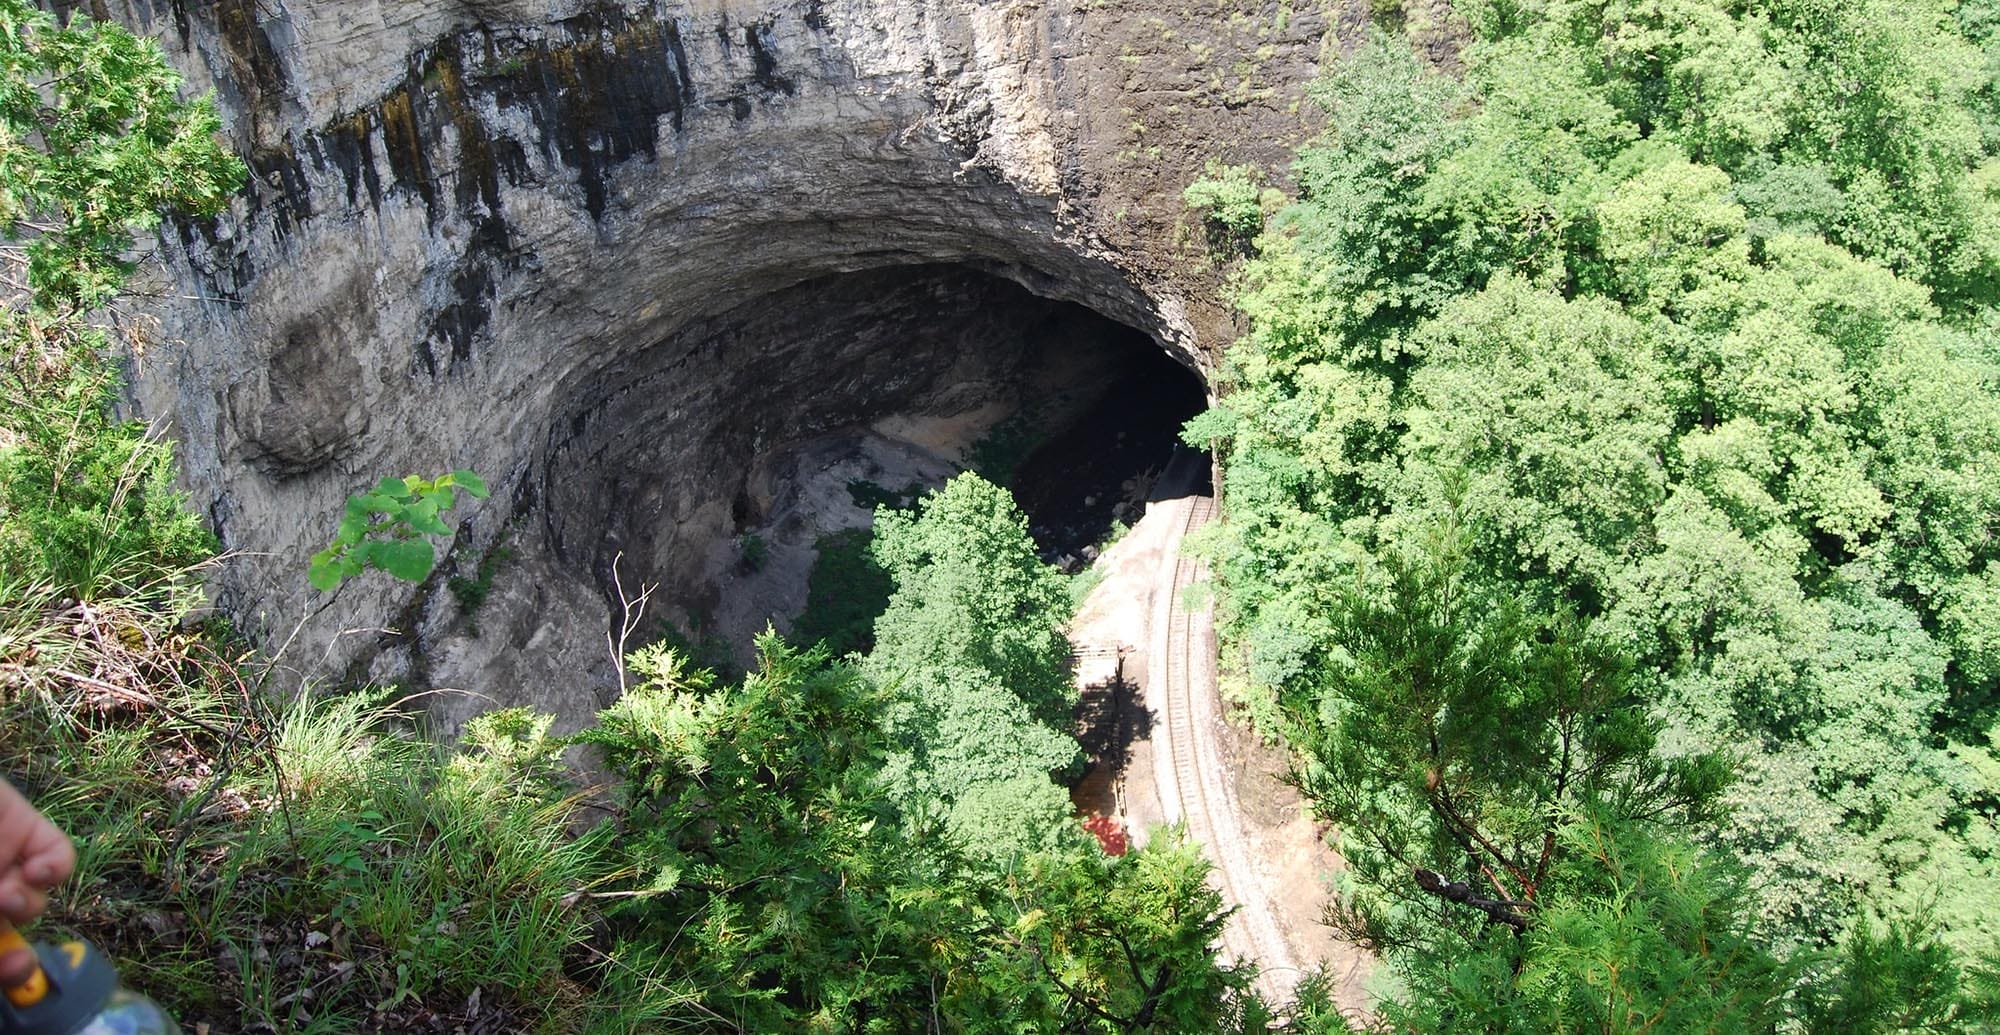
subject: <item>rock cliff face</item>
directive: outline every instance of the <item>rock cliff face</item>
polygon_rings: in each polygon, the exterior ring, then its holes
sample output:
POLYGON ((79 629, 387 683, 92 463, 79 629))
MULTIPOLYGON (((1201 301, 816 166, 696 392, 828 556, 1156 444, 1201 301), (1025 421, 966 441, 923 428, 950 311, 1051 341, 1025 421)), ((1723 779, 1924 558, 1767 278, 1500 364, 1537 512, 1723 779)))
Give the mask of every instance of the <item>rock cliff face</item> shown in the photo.
POLYGON ((1286 0, 1174 3, 1169 0, 689 0, 93 0, 83 6, 161 36, 196 88, 214 87, 255 180, 226 218, 172 226, 162 237, 161 337, 140 366, 134 403, 179 438, 192 493, 235 556, 218 578, 221 603, 308 676, 329 672, 458 687, 581 717, 615 684, 603 634, 616 623, 612 559, 626 587, 658 581, 666 606, 711 592, 700 561, 758 517, 759 484, 789 450, 825 431, 898 413, 949 417, 1029 388, 1026 332, 1080 306, 1139 330, 1197 368, 1231 332, 1212 265, 1181 212, 1177 193, 1212 158, 1277 167, 1308 127, 1300 103, 1333 16, 1286 0), (497 491, 469 509, 435 579, 415 588, 372 575, 327 596, 306 588, 304 559, 327 538, 345 496, 386 474, 476 469, 497 491), (510 556, 478 616, 479 639, 445 586, 503 543, 510 556))

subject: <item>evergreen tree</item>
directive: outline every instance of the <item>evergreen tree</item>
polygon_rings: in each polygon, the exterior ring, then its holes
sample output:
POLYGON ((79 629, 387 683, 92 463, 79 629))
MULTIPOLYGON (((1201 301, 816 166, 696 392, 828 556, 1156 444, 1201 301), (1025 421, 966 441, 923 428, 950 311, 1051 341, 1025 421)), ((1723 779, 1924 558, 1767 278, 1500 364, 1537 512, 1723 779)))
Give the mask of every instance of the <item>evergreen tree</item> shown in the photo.
POLYGON ((157 227, 164 210, 215 213, 244 178, 244 166, 215 141, 219 122, 210 101, 182 102, 179 79, 153 40, 135 36, 117 25, 80 18, 66 28, 25 0, 0 0, 0 230, 21 248, 0 258, 16 288, 0 316, 0 339, 6 351, 0 382, 0 569, 45 572, 70 592, 86 596, 123 590, 205 559, 212 539, 174 492, 170 449, 146 438, 144 425, 115 419, 111 410, 120 384, 108 337, 82 315, 107 301, 127 277, 133 233, 157 227))

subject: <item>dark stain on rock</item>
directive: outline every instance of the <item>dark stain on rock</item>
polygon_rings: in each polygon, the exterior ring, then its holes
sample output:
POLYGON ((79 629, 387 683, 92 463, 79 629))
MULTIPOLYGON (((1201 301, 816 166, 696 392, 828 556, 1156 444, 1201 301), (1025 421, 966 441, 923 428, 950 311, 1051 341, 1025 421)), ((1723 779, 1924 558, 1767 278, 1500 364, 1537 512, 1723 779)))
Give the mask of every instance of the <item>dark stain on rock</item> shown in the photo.
POLYGON ((791 95, 796 92, 796 84, 791 78, 777 74, 778 64, 769 40, 772 23, 767 22, 748 25, 743 27, 743 42, 750 51, 753 65, 753 77, 757 84, 766 90, 791 95))
POLYGON ((561 23, 574 42, 562 47, 537 47, 524 55, 521 75, 503 79, 494 99, 502 109, 514 108, 526 111, 538 130, 543 151, 574 171, 591 218, 601 219, 608 205, 608 175, 615 166, 631 158, 657 155, 661 118, 669 118, 676 132, 683 127, 683 112, 696 93, 678 26, 669 21, 630 17, 613 7, 577 16, 561 23))
POLYGON ((214 218, 190 218, 176 213, 168 218, 168 223, 179 240, 190 265, 213 298, 240 305, 243 300, 243 291, 254 275, 254 265, 247 251, 221 238, 219 221, 214 218))
MULTIPOLYGON (((462 369, 489 323, 499 281, 519 264, 503 209, 502 187, 538 183, 531 148, 556 168, 571 170, 590 217, 601 220, 609 206, 609 179, 615 167, 631 158, 656 156, 663 120, 678 130, 696 89, 677 25, 607 5, 555 24, 546 38, 502 39, 489 28, 459 34, 412 54, 403 80, 375 103, 331 120, 317 130, 251 150, 252 181, 245 190, 250 225, 264 222, 279 240, 315 216, 313 186, 339 184, 349 213, 378 207, 396 195, 420 200, 433 227, 451 219, 469 227, 472 235, 456 261, 430 274, 447 300, 414 350, 414 367, 431 376, 462 369), (497 125, 508 111, 524 112, 535 131, 525 141, 497 125)), ((283 71, 253 15, 255 0, 223 0, 194 14, 212 21, 242 80, 239 100, 255 136, 265 100, 283 96, 283 71)), ((222 238, 212 220, 179 220, 175 225, 191 264, 222 297, 235 297, 254 274, 245 244, 222 238)), ((187 17, 187 5, 176 4, 176 19, 187 17)))
MULTIPOLYGON (((427 274, 424 296, 441 300, 422 341, 412 345, 412 370, 431 376, 462 370, 490 325, 500 283, 532 257, 520 253, 503 209, 504 187, 544 186, 571 177, 583 208, 599 222, 612 206, 611 177, 623 162, 657 157, 663 132, 680 132, 697 92, 680 25, 669 17, 605 2, 531 31, 483 26, 445 37, 411 55, 403 77, 377 101, 330 119, 315 130, 278 135, 276 117, 293 87, 259 15, 258 0, 131 0, 173 21, 189 46, 215 47, 225 58, 225 107, 238 113, 234 135, 261 143, 248 150, 253 171, 232 229, 212 220, 174 219, 172 225, 191 267, 215 297, 239 300, 258 272, 250 256, 258 233, 280 243, 315 218, 360 219, 398 196, 419 201, 432 227, 450 224, 471 231, 458 255, 427 274)), ((797 83, 779 72, 770 23, 736 27, 723 30, 749 52, 749 78, 723 97, 739 117, 749 117, 756 92, 792 94, 797 83)))
POLYGON ((185 0, 170 0, 170 7, 173 14, 178 34, 184 43, 189 40, 191 33, 190 23, 185 0))
POLYGON ((270 190, 254 190, 249 194, 253 213, 267 205, 271 210, 276 232, 281 236, 288 235, 294 227, 312 217, 311 185, 298 157, 293 139, 289 134, 279 146, 259 147, 252 151, 247 163, 253 177, 270 190))
POLYGON ((337 119, 318 133, 310 135, 307 140, 312 160, 322 169, 332 167, 340 173, 345 186, 348 209, 360 207, 360 191, 365 190, 371 204, 379 204, 382 194, 382 186, 374 161, 372 147, 373 122, 365 113, 337 119))
POLYGON ((434 375, 436 364, 430 343, 437 342, 449 347, 449 373, 460 373, 472 359, 474 342, 484 333, 491 319, 493 301, 497 294, 499 270, 513 267, 506 227, 500 219, 487 219, 478 224, 473 239, 467 249, 467 260, 452 277, 450 289, 454 300, 443 308, 434 319, 420 355, 431 356, 427 371, 434 375))
POLYGON ((367 432, 371 423, 363 389, 364 372, 348 342, 373 320, 373 291, 366 271, 357 271, 319 310, 301 315, 280 331, 276 343, 252 376, 234 382, 225 393, 226 408, 241 438, 245 461, 275 479, 312 472, 346 454, 367 432))
MULTIPOLYGON (((252 115, 247 140, 276 123, 289 88, 289 76, 260 16, 260 0, 207 0, 197 6, 198 13, 212 24, 226 64, 217 70, 219 91, 231 96, 235 107, 252 115)), ((175 0, 176 25, 185 25, 188 19, 184 0, 175 0)))
POLYGON ((512 494, 512 507, 510 520, 518 521, 531 516, 535 510, 538 498, 535 478, 529 473, 524 473, 517 483, 512 494))
POLYGON ((529 146, 574 172, 591 217, 601 219, 608 205, 607 179, 613 167, 629 159, 657 154, 660 119, 670 118, 676 131, 682 127, 681 111, 695 98, 693 76, 675 23, 636 15, 608 6, 555 23, 549 38, 502 40, 489 28, 461 34, 413 54, 405 79, 375 104, 336 119, 310 135, 307 149, 324 173, 339 173, 352 207, 364 193, 378 205, 388 189, 420 197, 434 223, 445 216, 446 195, 459 213, 499 211, 501 181, 518 186, 531 181, 529 146), (514 110, 526 113, 537 138, 526 142, 492 126, 490 117, 514 110))

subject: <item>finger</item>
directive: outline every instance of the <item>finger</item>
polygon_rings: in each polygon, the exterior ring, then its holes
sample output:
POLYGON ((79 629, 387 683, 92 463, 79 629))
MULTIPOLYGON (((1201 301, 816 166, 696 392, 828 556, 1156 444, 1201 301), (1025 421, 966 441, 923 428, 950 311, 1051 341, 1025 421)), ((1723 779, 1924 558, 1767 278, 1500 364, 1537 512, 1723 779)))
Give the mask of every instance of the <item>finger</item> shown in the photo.
POLYGON ((32 921, 45 911, 47 903, 46 896, 38 889, 16 878, 0 878, 0 915, 15 924, 22 925, 32 921))
POLYGON ((9 783, 0 778, 0 880, 18 876, 16 871, 19 864, 28 858, 30 846, 47 836, 42 828, 46 822, 9 783))
POLYGON ((73 874, 76 861, 75 848, 70 839, 53 826, 45 823, 48 834, 29 846, 29 856, 21 865, 21 874, 27 882, 41 888, 51 888, 64 882, 73 874))
POLYGON ((0 778, 0 873, 19 867, 25 880, 40 887, 51 887, 67 879, 74 869, 75 851, 70 839, 37 810, 10 784, 0 778))
POLYGON ((0 989, 12 989, 26 982, 34 972, 37 962, 32 952, 26 949, 18 949, 0 955, 0 989))

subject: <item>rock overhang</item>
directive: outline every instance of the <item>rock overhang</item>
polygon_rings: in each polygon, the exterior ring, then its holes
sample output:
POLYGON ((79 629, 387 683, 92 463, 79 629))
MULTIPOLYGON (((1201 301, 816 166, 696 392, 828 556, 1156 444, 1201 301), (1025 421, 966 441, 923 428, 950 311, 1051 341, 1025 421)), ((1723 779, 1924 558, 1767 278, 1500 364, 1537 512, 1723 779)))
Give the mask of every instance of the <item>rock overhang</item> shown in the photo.
MULTIPOLYGON (((1219 341, 1213 268, 1173 230, 1177 203, 1116 179, 1122 162, 1136 178, 1185 182, 1201 172, 1192 154, 1174 171, 1091 139, 1092 108, 1125 91, 1104 81, 1123 56, 1062 54, 1090 36, 1090 9, 1016 4, 413 4, 401 28, 358 15, 384 5, 346 4, 354 82, 336 75, 341 5, 307 0, 189 13, 183 5, 130 0, 123 16, 177 33, 194 78, 216 81, 257 179, 228 218, 175 226, 160 251, 182 304, 162 307, 166 335, 187 344, 140 379, 138 402, 175 423, 195 495, 239 556, 218 580, 222 604, 276 641, 295 631, 319 658, 301 669, 391 679, 548 685, 606 680, 603 534, 631 518, 585 518, 606 494, 550 472, 582 455, 566 448, 624 392, 649 383, 651 424, 687 423, 691 463, 742 477, 782 429, 739 427, 746 388, 706 391, 756 368, 701 350, 780 302, 804 310, 862 284, 1011 283, 1033 298, 1077 304, 1140 330, 1195 367, 1219 341), (387 473, 475 468, 505 491, 469 511, 439 580, 528 529, 543 545, 522 567, 537 589, 498 651, 545 653, 537 664, 466 665, 478 647, 447 644, 450 609, 437 585, 356 584, 331 600, 309 593, 298 571, 348 493, 387 473)), ((717 482, 664 506, 721 535, 735 489, 717 482)), ((839 380, 806 362, 808 389, 839 380)))

